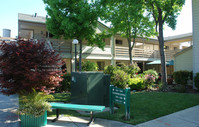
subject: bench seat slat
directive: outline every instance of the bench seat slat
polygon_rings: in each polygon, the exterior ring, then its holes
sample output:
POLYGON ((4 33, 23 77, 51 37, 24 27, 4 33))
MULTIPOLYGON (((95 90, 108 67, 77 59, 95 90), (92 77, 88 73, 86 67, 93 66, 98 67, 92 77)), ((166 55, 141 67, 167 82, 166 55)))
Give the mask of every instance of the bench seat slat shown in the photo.
POLYGON ((89 105, 84 105, 74 104, 70 104, 56 103, 50 103, 52 107, 52 108, 63 109, 76 110, 87 111, 91 111, 102 112, 105 108, 105 106, 101 106, 89 105))

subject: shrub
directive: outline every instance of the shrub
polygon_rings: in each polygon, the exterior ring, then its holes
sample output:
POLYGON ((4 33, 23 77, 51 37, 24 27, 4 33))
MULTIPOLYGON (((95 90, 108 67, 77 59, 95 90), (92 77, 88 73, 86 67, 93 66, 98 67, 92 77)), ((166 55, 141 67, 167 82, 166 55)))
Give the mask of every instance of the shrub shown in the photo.
POLYGON ((125 71, 126 73, 130 75, 130 77, 134 77, 134 75, 140 71, 140 69, 136 63, 133 64, 128 66, 127 66, 123 64, 121 67, 121 70, 125 71))
POLYGON ((195 77, 194 78, 194 83, 195 87, 199 90, 199 73, 196 73, 195 77))
POLYGON ((115 86, 119 88, 126 88, 127 86, 127 84, 129 80, 129 75, 122 70, 115 70, 113 73, 112 77, 111 75, 111 83, 115 86))
POLYGON ((137 77, 135 78, 130 78, 129 81, 129 86, 131 89, 131 90, 135 89, 136 90, 141 90, 146 88, 146 84, 145 86, 143 78, 137 77))
POLYGON ((182 93, 186 92, 186 86, 184 85, 179 84, 175 86, 175 90, 178 92, 182 93))
POLYGON ((56 69, 61 67, 59 66, 62 64, 61 59, 58 54, 57 54, 53 51, 48 49, 45 44, 45 42, 27 41, 19 40, 21 41, 6 43, 4 41, 0 47, 1 52, 0 57, 0 68, 1 72, 0 77, 0 92, 5 93, 3 94, 9 95, 24 92, 32 92, 33 87, 36 91, 38 91, 49 92, 57 86, 58 86, 60 81, 62 80, 60 76, 61 72, 61 70, 56 69))
POLYGON ((191 81, 192 79, 193 81, 193 71, 190 71, 189 76, 191 81))
POLYGON ((148 74, 147 73, 144 77, 145 83, 147 87, 148 88, 154 84, 155 83, 155 79, 154 75, 148 74))
POLYGON ((153 75, 151 76, 155 77, 155 79, 158 79, 159 75, 158 74, 155 70, 150 69, 148 70, 143 72, 145 76, 146 75, 148 74, 149 75, 153 75))
POLYGON ((63 92, 70 91, 71 85, 71 74, 66 74, 62 76, 63 79, 60 83, 60 87, 59 85, 56 89, 56 92, 63 92))
POLYGON ((110 65, 106 66, 104 69, 104 73, 106 74, 110 74, 110 76, 112 76, 114 71, 119 70, 117 69, 121 69, 119 68, 121 67, 110 65))
POLYGON ((98 70, 98 66, 97 63, 89 61, 86 61, 82 63, 82 71, 97 71, 98 70))
POLYGON ((173 75, 174 79, 177 84, 186 85, 187 83, 188 77, 189 79, 190 72, 188 71, 177 71, 173 73, 173 75))

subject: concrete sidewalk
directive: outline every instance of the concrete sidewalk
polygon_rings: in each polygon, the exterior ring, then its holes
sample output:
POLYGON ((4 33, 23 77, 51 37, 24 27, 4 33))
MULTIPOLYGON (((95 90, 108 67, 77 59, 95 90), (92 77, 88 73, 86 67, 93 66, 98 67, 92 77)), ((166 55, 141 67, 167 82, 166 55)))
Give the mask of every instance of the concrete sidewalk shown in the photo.
POLYGON ((136 127, 199 127, 199 105, 197 106, 195 106, 178 112, 165 116, 143 123, 136 125, 136 127))
POLYGON ((0 127, 19 127, 19 122, 18 115, 15 114, 15 112, 18 107, 18 97, 17 95, 7 96, 4 95, 0 93, 0 127))
MULTIPOLYGON (((52 119, 54 119, 54 117, 48 117, 48 121, 47 126, 44 127, 88 127, 87 125, 88 122, 90 118, 88 117, 63 117, 59 119, 59 120, 55 122, 51 122, 52 119)), ((96 118, 94 122, 90 124, 90 126, 89 127, 136 127, 133 125, 124 123, 116 121, 108 120, 104 119, 96 118)))

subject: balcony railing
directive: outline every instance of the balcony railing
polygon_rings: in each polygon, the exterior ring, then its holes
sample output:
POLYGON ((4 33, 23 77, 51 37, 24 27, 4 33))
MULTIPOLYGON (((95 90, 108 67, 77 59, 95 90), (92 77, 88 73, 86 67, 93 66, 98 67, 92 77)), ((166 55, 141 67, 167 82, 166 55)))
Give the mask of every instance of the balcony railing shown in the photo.
POLYGON ((72 46, 71 48, 72 41, 65 40, 51 39, 49 40, 52 42, 52 46, 54 50, 60 53, 71 53, 71 50, 72 46))
MULTIPOLYGON (((132 53, 133 57, 146 58, 154 58, 159 59, 160 57, 160 55, 159 50, 142 49, 140 49, 142 48, 133 48, 132 53)), ((115 50, 116 52, 116 56, 122 57, 123 56, 129 56, 129 51, 128 47, 120 47, 116 46, 115 50)), ((165 52, 166 60, 170 60, 174 59, 173 55, 182 50, 165 50, 165 52)))

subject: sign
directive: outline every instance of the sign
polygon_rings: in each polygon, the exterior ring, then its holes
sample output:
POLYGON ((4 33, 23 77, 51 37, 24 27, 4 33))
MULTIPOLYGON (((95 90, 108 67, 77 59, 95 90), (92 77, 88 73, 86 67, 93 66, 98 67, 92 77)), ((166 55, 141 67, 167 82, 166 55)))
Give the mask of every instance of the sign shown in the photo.
POLYGON ((114 103, 124 104, 125 106, 125 119, 128 120, 130 119, 130 88, 123 89, 117 88, 112 85, 110 85, 109 92, 110 90, 109 94, 110 100, 109 99, 110 105, 109 103, 110 107, 111 110, 110 111, 113 115, 114 111, 114 103))

